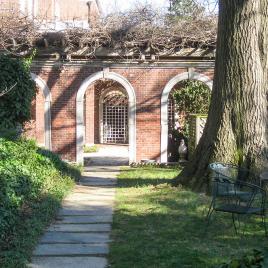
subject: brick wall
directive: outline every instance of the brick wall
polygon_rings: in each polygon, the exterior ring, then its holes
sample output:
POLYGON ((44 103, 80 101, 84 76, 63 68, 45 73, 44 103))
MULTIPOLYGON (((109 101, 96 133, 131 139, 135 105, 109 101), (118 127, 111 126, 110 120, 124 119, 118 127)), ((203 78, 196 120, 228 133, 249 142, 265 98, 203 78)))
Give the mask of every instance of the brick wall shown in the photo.
MULTIPOLYGON (((154 159, 159 160, 160 156, 161 122, 160 123, 161 111, 161 95, 165 86, 174 76, 187 71, 187 68, 176 67, 172 68, 128 68, 110 68, 110 71, 120 74, 130 82, 135 90, 137 103, 136 122, 137 161, 144 159, 154 159)), ((94 67, 94 68, 89 65, 74 66, 66 65, 64 68, 54 66, 51 67, 47 66, 33 68, 32 72, 40 76, 47 84, 51 91, 52 99, 51 111, 52 121, 52 150, 62 155, 64 159, 75 161, 76 153, 76 94, 83 81, 90 75, 103 69, 94 67)), ((85 118, 86 122, 91 122, 94 120, 95 124, 86 124, 86 143, 99 143, 99 123, 98 112, 99 106, 99 96, 93 88, 87 90, 85 101, 85 118)), ((213 69, 195 69, 200 73, 205 74, 212 78, 213 76, 213 69)), ((37 109, 41 111, 39 104, 40 100, 37 97, 37 109)), ((39 134, 41 127, 37 126, 39 134)), ((40 133, 37 138, 40 139, 41 135, 40 133)))
POLYGON ((31 114, 32 119, 26 124, 25 129, 25 133, 29 138, 36 139, 37 143, 41 146, 44 146, 45 142, 45 125, 44 106, 45 102, 44 98, 43 93, 39 88, 38 90, 35 99, 32 101, 31 114))

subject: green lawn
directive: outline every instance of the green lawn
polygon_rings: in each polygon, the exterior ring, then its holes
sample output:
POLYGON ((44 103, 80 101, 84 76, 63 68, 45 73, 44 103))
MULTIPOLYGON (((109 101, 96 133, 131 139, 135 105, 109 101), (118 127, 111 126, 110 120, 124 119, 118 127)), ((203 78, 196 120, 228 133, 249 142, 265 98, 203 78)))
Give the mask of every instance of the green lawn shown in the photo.
POLYGON ((112 236, 113 241, 111 245, 110 259, 111 267, 126 268, 172 267, 176 268, 189 267, 214 267, 219 264, 230 259, 232 255, 239 257, 244 253, 254 248, 267 250, 268 240, 265 236, 259 219, 252 218, 245 227, 245 235, 235 235, 230 215, 217 213, 208 229, 205 218, 210 198, 202 194, 197 194, 183 188, 174 188, 168 182, 180 172, 175 169, 145 168, 130 168, 122 171, 119 176, 112 236))

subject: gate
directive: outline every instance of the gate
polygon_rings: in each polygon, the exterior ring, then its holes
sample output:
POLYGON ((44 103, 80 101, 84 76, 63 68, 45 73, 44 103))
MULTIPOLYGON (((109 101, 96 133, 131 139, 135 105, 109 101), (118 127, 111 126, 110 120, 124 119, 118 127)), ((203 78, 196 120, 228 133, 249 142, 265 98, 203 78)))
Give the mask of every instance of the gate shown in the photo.
POLYGON ((128 98, 120 91, 112 91, 107 94, 104 98, 102 103, 103 107, 102 112, 103 112, 102 117, 102 139, 103 143, 116 144, 128 144, 128 98))

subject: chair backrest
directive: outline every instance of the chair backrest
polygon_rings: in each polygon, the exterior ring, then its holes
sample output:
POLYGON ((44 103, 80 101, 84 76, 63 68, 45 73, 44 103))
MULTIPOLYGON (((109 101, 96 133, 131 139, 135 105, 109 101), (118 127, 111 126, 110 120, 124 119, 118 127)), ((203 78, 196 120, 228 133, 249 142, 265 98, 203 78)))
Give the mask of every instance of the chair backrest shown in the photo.
POLYGON ((212 172, 212 178, 223 179, 227 179, 231 181, 236 181, 238 178, 238 168, 235 166, 231 164, 229 164, 216 162, 214 163, 209 164, 209 167, 212 172))
POLYGON ((217 179, 224 178, 229 179, 229 180, 234 182, 238 180, 241 181, 249 182, 258 185, 260 185, 260 180, 258 176, 247 169, 239 167, 235 165, 231 164, 217 162, 209 164, 209 167, 212 172, 212 178, 219 178, 217 179))

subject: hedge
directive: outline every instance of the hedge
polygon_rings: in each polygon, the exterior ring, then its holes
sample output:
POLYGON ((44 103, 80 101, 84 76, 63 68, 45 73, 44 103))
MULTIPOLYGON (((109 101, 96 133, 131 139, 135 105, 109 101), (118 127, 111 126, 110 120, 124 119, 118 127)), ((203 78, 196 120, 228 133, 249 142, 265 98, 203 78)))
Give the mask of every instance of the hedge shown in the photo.
POLYGON ((54 217, 61 203, 62 198, 71 190, 74 185, 74 181, 80 177, 80 173, 79 169, 71 166, 64 162, 55 154, 37 147, 34 141, 22 139, 18 140, 11 140, 4 138, 0 138, 0 267, 25 267, 31 256, 31 253, 44 229, 51 221, 54 217))

